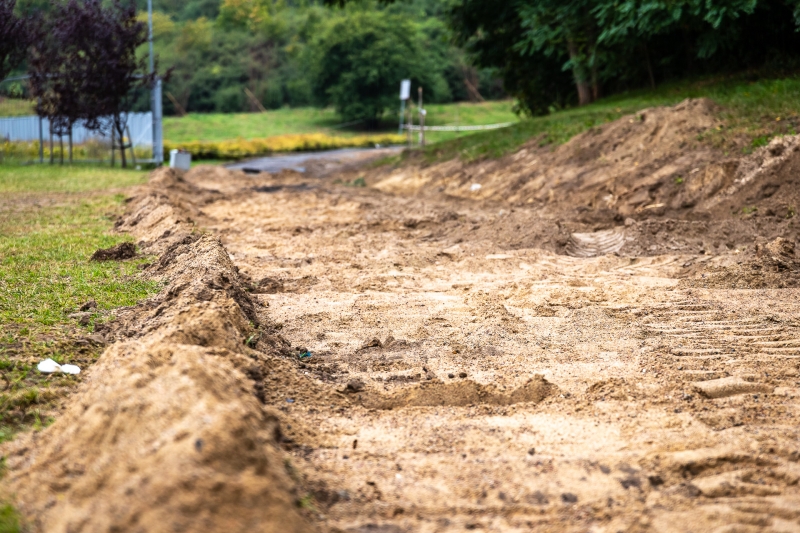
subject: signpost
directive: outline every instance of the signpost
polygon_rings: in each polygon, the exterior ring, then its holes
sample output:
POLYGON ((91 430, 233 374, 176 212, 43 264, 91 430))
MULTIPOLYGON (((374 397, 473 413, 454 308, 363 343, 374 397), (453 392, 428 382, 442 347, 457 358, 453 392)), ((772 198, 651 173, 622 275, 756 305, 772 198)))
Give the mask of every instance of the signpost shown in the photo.
POLYGON ((406 102, 410 97, 410 80, 406 79, 401 81, 400 98, 401 102, 401 106, 399 118, 399 128, 398 135, 402 134, 404 117, 405 111, 405 106, 406 102))

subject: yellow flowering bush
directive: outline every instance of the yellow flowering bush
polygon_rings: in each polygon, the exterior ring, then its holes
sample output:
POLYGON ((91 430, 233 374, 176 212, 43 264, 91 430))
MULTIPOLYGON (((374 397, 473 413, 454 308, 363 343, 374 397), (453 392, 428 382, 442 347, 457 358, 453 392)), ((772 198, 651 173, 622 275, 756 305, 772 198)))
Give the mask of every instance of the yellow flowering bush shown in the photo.
POLYGON ((265 155, 277 152, 290 152, 313 151, 347 148, 362 148, 383 145, 401 144, 405 142, 405 136, 393 134, 371 135, 365 135, 349 137, 336 137, 320 133, 300 134, 282 135, 259 139, 245 140, 241 139, 221 141, 198 141, 175 143, 165 140, 164 144, 165 154, 174 149, 181 149, 192 154, 194 159, 240 159, 260 155, 265 155))

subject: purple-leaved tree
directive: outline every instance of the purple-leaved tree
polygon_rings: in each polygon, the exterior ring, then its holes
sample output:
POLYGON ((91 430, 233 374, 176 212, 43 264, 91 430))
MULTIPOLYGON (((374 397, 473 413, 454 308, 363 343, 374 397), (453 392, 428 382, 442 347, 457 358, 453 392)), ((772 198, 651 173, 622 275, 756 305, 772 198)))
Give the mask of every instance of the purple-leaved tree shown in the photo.
POLYGON ((96 130, 113 128, 115 141, 120 149, 122 165, 127 166, 125 136, 127 114, 135 89, 150 86, 154 77, 147 73, 145 60, 136 57, 136 48, 146 42, 146 26, 136 20, 136 10, 134 1, 116 0, 109 4, 98 0, 69 0, 54 7, 44 24, 42 36, 31 48, 29 59, 30 84, 33 95, 38 98, 37 113, 50 119, 52 132, 61 135, 69 134, 75 122, 81 119, 87 128, 96 130))
POLYGON ((33 38, 34 24, 31 18, 17 17, 14 12, 17 0, 0 0, 0 82, 16 67, 24 60, 27 49, 33 38))

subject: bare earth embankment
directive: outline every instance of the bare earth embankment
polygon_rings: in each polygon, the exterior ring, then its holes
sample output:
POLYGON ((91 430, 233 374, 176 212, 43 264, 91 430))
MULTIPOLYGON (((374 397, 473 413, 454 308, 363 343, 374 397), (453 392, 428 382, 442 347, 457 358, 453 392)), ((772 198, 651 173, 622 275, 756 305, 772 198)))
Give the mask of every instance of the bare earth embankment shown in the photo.
POLYGON ((166 282, 156 298, 120 313, 110 346, 52 427, 7 445, 7 486, 20 510, 42 531, 350 531, 354 532, 541 531, 800 531, 800 448, 798 437, 800 338, 796 206, 800 204, 800 141, 786 136, 746 157, 724 156, 696 140, 699 133, 718 126, 713 104, 702 100, 646 111, 588 132, 553 150, 534 143, 499 161, 312 173, 249 174, 202 166, 184 175, 161 169, 132 201, 118 228, 135 234, 143 250, 160 256, 143 274, 166 282), (340 185, 365 175, 367 188, 340 185))

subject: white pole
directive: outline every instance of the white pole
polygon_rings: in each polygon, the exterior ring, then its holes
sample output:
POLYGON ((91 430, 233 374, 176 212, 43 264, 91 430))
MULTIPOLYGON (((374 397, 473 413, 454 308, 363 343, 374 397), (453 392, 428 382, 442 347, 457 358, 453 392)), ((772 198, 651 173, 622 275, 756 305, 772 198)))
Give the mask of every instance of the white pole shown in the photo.
MULTIPOLYGON (((151 88, 151 110, 152 114, 153 156, 156 165, 162 165, 164 160, 163 147, 162 116, 162 88, 161 79, 157 78, 154 82, 151 88)), ((149 55, 149 72, 154 74, 153 26, 152 13, 152 0, 148 0, 148 33, 149 55)))

